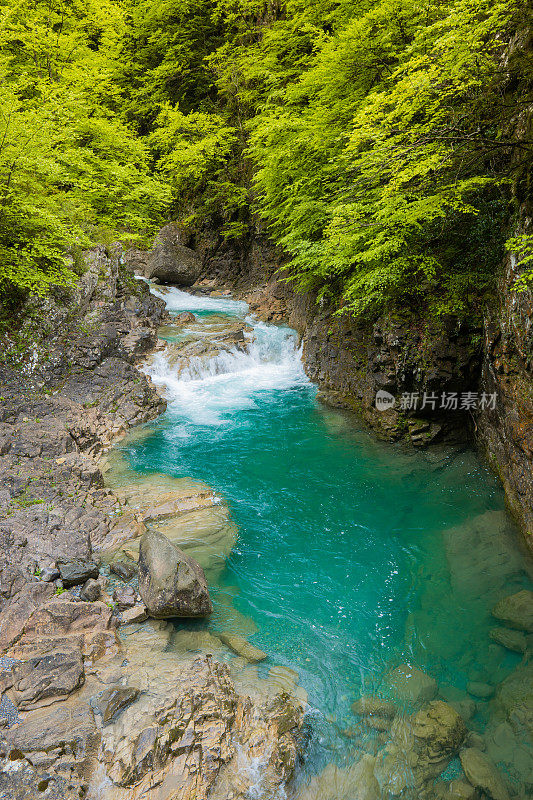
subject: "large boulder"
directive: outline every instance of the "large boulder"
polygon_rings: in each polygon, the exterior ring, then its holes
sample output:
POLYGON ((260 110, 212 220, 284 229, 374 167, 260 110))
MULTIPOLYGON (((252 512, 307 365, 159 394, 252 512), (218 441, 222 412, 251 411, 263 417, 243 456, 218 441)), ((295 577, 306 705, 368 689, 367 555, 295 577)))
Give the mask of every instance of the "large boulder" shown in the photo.
POLYGON ((204 573, 199 564, 170 542, 162 533, 150 530, 143 534, 140 542, 138 568, 139 572, 139 591, 150 616, 159 619, 178 617, 202 617, 212 613, 212 606, 204 573))
POLYGON ((194 251, 180 243, 180 230, 178 224, 171 223, 162 228, 156 239, 148 257, 146 271, 147 277, 157 278, 166 283, 171 283, 184 286, 190 286, 198 280, 202 267, 202 262, 194 251))

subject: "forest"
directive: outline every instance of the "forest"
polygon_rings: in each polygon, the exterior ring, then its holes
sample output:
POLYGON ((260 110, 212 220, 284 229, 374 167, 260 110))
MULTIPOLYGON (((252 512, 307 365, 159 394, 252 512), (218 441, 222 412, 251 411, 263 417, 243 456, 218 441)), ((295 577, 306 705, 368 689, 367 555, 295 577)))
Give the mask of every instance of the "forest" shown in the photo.
POLYGON ((224 240, 250 239, 259 224, 284 253, 287 279, 298 289, 311 289, 336 303, 340 311, 368 321, 389 308, 423 305, 433 314, 474 312, 493 287, 505 247, 530 260, 532 236, 512 236, 512 217, 528 198, 532 140, 527 112, 532 100, 531 7, 523 0, 162 0, 0 0, 0 65, 2 88, 0 115, 0 297, 4 307, 73 281, 81 268, 80 253, 96 242, 147 245, 159 226, 176 218, 190 231, 214 228, 224 240))

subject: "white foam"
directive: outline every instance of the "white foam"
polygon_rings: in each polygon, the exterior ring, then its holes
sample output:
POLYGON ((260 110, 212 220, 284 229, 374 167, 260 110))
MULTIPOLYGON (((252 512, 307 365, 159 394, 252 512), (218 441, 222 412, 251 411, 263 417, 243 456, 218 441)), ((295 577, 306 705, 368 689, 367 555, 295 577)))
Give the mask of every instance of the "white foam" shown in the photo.
MULTIPOLYGON (((199 357, 191 359, 189 365, 180 371, 170 364, 166 351, 159 352, 145 369, 156 385, 162 388, 170 404, 170 409, 193 424, 206 425, 219 425, 229 422, 233 412, 253 408, 260 398, 274 397, 278 392, 309 383, 302 364, 301 355, 294 332, 286 328, 266 324, 248 316, 245 321, 254 328, 246 352, 234 348, 227 352, 223 352, 207 361, 199 357)), ((203 310, 218 310, 221 301, 210 298, 198 298, 176 289, 170 289, 162 295, 169 308, 179 304, 182 310, 194 310, 196 302, 201 299, 203 310)), ((225 299, 225 303, 236 302, 225 299)), ((245 310, 247 304, 240 304, 245 310)))
POLYGON ((236 315, 244 315, 249 308, 246 302, 233 300, 229 297, 217 298, 213 298, 203 295, 193 295, 173 287, 162 287, 155 284, 149 284, 151 292, 165 302, 168 310, 176 312, 187 311, 195 312, 204 311, 210 311, 214 313, 222 313, 236 315))

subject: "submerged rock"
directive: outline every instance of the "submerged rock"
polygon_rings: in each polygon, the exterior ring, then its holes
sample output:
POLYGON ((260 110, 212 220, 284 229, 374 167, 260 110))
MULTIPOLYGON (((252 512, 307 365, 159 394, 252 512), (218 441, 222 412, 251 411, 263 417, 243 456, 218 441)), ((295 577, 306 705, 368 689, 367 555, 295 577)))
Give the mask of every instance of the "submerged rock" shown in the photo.
POLYGON ((498 602, 492 611, 493 616, 512 628, 530 633, 533 632, 533 591, 524 589, 510 596, 505 597, 498 602))
POLYGON ((492 800, 510 800, 510 795, 497 769, 488 757, 481 751, 475 748, 466 748, 460 752, 461 765, 468 780, 473 786, 479 789, 492 800))
POLYGON ((139 592, 150 616, 159 619, 175 617, 199 617, 206 616, 212 612, 212 606, 204 573, 200 565, 174 545, 162 533, 151 530, 142 535, 140 544, 138 565, 139 571, 139 592))
POLYGON ((468 693, 474 696, 479 698, 486 699, 490 698, 494 693, 494 687, 486 683, 474 681, 472 681, 467 684, 467 689, 468 693))
POLYGON ((527 648, 527 642, 525 634, 519 631, 501 627, 491 629, 490 634, 490 638, 497 643, 509 650, 520 653, 524 653, 527 648))
POLYGON ((230 648, 234 652, 238 655, 241 656, 251 663, 257 663, 267 658, 267 654, 260 649, 249 642, 245 637, 236 634, 226 633, 224 632, 219 634, 220 640, 230 648))
POLYGON ((403 664, 390 672, 388 676, 388 681, 398 699, 410 703, 415 706, 424 704, 433 699, 437 693, 437 685, 435 680, 421 670, 414 666, 403 664))
POLYGON ((372 695, 363 695, 351 705, 351 709, 353 714, 361 716, 372 716, 376 715, 380 717, 391 718, 395 716, 396 712, 396 708, 395 704, 388 700, 372 695))
POLYGON ((414 715, 405 719, 397 717, 392 724, 392 739, 379 754, 376 761, 375 776, 383 792, 397 796, 408 790, 420 790, 433 781, 447 766, 458 751, 466 735, 466 728, 459 714, 448 704, 441 701, 434 701, 414 715))

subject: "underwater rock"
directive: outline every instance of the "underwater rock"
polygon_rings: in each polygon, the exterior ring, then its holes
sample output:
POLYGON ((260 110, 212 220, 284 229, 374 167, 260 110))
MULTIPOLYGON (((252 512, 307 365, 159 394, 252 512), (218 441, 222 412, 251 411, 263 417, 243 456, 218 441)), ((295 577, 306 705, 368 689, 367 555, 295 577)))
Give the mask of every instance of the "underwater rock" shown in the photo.
POLYGON ((488 684, 483 682, 472 681, 467 684, 467 689, 468 693, 476 697, 483 699, 487 699, 491 697, 494 693, 494 687, 488 684))
POLYGON ((388 700, 372 695, 363 695, 351 705, 351 710, 354 715, 363 716, 372 716, 376 715, 380 717, 391 718, 395 716, 396 712, 396 708, 395 704, 388 700))
POLYGON ((527 642, 525 634, 519 631, 501 627, 491 629, 490 634, 490 638, 497 643, 509 650, 520 653, 524 653, 527 648, 527 642))
POLYGON ((309 785, 297 793, 296 800, 379 800, 381 794, 379 785, 374 775, 375 757, 365 754, 360 761, 345 769, 333 764, 327 765, 321 773, 310 781, 309 785))
POLYGON ((524 589, 514 594, 501 599, 492 610, 492 615, 512 628, 530 633, 533 632, 533 591, 524 589))
POLYGON ((424 704, 432 700, 437 695, 437 685, 434 679, 416 667, 411 665, 403 664, 391 671, 388 675, 388 681, 398 699, 410 703, 415 706, 424 704))
POLYGON ((150 529, 141 538, 139 553, 139 592, 150 616, 159 619, 175 617, 199 617, 206 616, 212 612, 212 606, 204 573, 200 565, 174 545, 163 534, 150 529))
POLYGON ((250 643, 246 638, 236 634, 222 632, 218 635, 221 641, 228 646, 231 650, 251 663, 257 663, 267 658, 267 654, 259 648, 250 643))
POLYGON ((506 787, 495 766, 485 754, 475 748, 466 748, 460 752, 461 765, 468 780, 473 786, 481 790, 492 800, 510 800, 510 796, 506 787))

